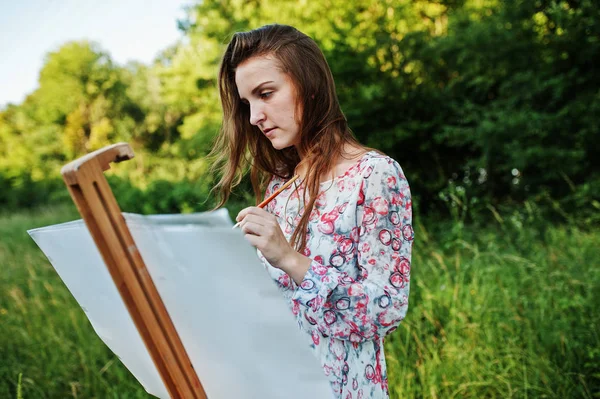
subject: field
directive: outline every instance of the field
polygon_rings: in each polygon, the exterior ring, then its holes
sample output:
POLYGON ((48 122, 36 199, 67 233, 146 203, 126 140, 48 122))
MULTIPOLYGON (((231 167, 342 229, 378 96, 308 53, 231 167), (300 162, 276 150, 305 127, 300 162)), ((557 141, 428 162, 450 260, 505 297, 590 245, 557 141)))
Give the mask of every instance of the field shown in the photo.
MULTIPOLYGON (((391 398, 600 398, 600 263, 598 254, 600 231, 587 231, 568 225, 557 226, 538 220, 499 218, 497 223, 483 228, 449 226, 446 231, 438 226, 417 225, 412 274, 411 299, 408 315, 402 326, 387 339, 386 348, 391 398)), ((75 219, 78 215, 73 207, 56 207, 0 215, 0 398, 145 398, 149 397, 127 370, 97 337, 83 313, 47 260, 26 233, 27 229, 75 219)))

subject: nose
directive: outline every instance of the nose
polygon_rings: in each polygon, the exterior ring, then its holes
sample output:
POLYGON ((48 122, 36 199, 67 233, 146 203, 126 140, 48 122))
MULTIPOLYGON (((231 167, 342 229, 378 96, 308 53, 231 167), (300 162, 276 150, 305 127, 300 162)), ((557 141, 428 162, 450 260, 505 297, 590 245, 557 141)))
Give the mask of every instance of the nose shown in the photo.
POLYGON ((264 111, 261 105, 259 104, 252 104, 251 102, 250 107, 250 123, 253 125, 257 125, 261 123, 265 120, 265 116, 264 111))

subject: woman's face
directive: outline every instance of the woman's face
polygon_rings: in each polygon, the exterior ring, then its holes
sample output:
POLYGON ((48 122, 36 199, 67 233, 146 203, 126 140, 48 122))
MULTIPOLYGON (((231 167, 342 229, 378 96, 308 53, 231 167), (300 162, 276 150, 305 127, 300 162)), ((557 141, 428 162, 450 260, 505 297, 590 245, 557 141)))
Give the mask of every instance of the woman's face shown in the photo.
POLYGON ((280 150, 292 146, 298 146, 300 142, 300 134, 299 123, 296 112, 296 91, 294 85, 289 77, 279 69, 276 59, 272 56, 267 55, 250 58, 239 65, 236 71, 235 80, 241 100, 249 106, 251 124, 259 127, 262 132, 271 142, 274 148, 280 150))

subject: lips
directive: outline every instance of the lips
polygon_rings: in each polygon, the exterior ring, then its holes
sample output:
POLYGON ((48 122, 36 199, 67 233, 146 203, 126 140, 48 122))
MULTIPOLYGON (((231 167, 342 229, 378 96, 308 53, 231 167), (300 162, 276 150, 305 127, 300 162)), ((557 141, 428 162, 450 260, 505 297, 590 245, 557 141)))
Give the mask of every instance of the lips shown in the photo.
POLYGON ((271 132, 275 129, 277 128, 275 127, 271 128, 270 128, 263 130, 263 133, 268 136, 270 132, 271 132))

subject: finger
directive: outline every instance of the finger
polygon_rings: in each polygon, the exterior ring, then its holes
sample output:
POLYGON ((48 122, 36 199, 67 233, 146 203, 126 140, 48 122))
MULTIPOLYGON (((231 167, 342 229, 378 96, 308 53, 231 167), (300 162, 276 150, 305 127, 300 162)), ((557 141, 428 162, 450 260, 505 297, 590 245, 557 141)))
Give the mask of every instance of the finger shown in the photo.
POLYGON ((240 220, 250 214, 263 217, 267 219, 271 219, 276 220, 276 217, 270 213, 263 209, 258 207, 249 207, 244 209, 239 213, 237 218, 236 219, 236 220, 240 220))
POLYGON ((272 219, 268 218, 263 217, 265 216, 252 214, 248 214, 244 217, 243 222, 250 222, 265 226, 272 224, 272 219))
POLYGON ((236 221, 239 222, 244 219, 245 216, 250 212, 251 208, 255 208, 253 207, 248 207, 241 210, 236 217, 236 221))
POLYGON ((244 220, 244 221, 240 227, 242 231, 246 234, 249 234, 257 236, 264 236, 266 232, 265 226, 257 223, 252 222, 248 222, 244 220))
POLYGON ((253 247, 258 248, 262 245, 262 238, 258 236, 250 234, 245 234, 244 237, 253 247))
POLYGON ((265 222, 261 223, 261 219, 258 218, 254 215, 247 214, 247 215, 243 217, 240 222, 238 222, 236 226, 238 226, 243 232, 244 225, 248 224, 249 223, 261 224, 261 226, 265 222))

